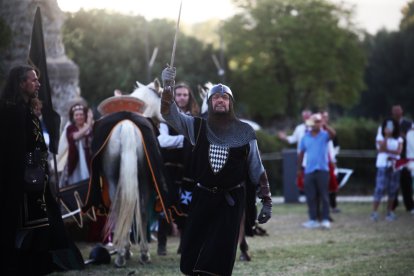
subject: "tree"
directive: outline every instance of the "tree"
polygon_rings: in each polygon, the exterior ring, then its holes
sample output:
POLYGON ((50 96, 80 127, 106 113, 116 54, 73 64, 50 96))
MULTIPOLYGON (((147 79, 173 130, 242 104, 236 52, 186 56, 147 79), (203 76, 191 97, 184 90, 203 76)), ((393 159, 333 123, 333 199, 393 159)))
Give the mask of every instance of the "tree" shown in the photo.
POLYGON ((368 117, 378 119, 382 117, 389 116, 392 104, 400 104, 407 114, 414 115, 413 109, 414 109, 414 54, 412 50, 414 47, 414 22, 413 18, 414 10, 414 1, 411 1, 402 9, 403 17, 401 21, 399 31, 391 32, 384 30, 379 31, 374 37, 367 36, 365 40, 369 54, 368 64, 365 74, 365 80, 368 88, 363 92, 360 102, 353 111, 353 115, 368 117))
MULTIPOLYGON (((91 104, 96 106, 101 100, 113 95, 114 89, 120 89, 127 92, 131 92, 136 81, 147 83, 160 76, 162 70, 170 60, 175 30, 175 22, 164 20, 154 20, 149 22, 140 16, 125 15, 99 10, 86 11, 82 10, 73 14, 69 14, 64 26, 63 39, 67 55, 75 61, 80 67, 80 84, 82 95, 91 104), (158 55, 150 73, 148 65, 149 57, 156 46, 158 50, 158 55), (148 79, 149 74, 153 79, 148 79)), ((197 85, 216 78, 214 65, 210 57, 213 50, 211 45, 206 45, 194 38, 185 35, 180 32, 176 50, 175 65, 177 69, 177 81, 182 80, 189 82, 194 89, 197 85)))
POLYGON ((400 23, 400 28, 401 30, 414 26, 414 1, 411 1, 404 6, 402 10, 403 17, 400 23))
POLYGON ((241 12, 225 23, 222 33, 226 43, 232 83, 238 92, 235 97, 244 103, 250 103, 244 105, 250 114, 257 118, 266 119, 285 116, 294 117, 305 107, 318 108, 327 108, 331 103, 347 109, 358 101, 360 92, 364 86, 363 77, 365 62, 365 55, 356 30, 354 30, 351 20, 352 12, 323 0, 235 0, 236 4, 241 8, 241 12))

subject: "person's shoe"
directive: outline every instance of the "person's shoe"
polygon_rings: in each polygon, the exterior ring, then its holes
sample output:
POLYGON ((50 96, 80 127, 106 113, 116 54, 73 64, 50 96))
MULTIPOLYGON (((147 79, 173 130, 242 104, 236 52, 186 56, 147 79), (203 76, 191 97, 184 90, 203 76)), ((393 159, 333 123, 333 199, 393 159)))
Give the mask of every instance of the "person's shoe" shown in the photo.
POLYGON ((248 262, 252 260, 251 259, 250 255, 246 252, 241 252, 239 259, 240 261, 244 261, 248 262))
POLYGON ((342 211, 338 208, 334 208, 330 211, 333 213, 339 213, 342 211))
POLYGON ((330 221, 328 220, 323 220, 321 223, 322 228, 325 229, 330 229, 331 227, 330 221))
POLYGON ((159 256, 163 256, 167 255, 167 253, 166 246, 159 245, 157 249, 157 253, 159 256))
POLYGON ((376 212, 372 212, 370 218, 372 221, 377 222, 378 220, 378 213, 376 212))
POLYGON ((302 226, 308 229, 315 229, 320 227, 320 223, 314 220, 310 220, 302 224, 302 226))
POLYGON ((392 221, 396 220, 396 216, 394 212, 389 212, 387 216, 386 215, 386 220, 388 221, 392 221))
POLYGON ((411 215, 414 215, 414 210, 413 208, 410 212, 411 215))

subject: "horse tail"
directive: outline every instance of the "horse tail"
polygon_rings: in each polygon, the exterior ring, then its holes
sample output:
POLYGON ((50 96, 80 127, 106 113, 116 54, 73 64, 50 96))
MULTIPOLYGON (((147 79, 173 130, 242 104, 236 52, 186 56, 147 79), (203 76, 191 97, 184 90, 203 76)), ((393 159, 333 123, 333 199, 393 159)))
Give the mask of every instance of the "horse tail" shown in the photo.
MULTIPOLYGON (((135 220, 134 235, 137 233, 136 229, 142 229, 142 220, 140 202, 140 197, 138 171, 138 164, 143 152, 143 145, 140 130, 130 121, 126 120, 119 124, 120 128, 119 139, 120 137, 120 165, 119 178, 114 198, 112 198, 111 207, 106 228, 106 232, 113 231, 113 242, 116 248, 123 248, 129 244, 129 235, 135 220)), ((142 237, 142 230, 140 230, 138 235, 142 237)))

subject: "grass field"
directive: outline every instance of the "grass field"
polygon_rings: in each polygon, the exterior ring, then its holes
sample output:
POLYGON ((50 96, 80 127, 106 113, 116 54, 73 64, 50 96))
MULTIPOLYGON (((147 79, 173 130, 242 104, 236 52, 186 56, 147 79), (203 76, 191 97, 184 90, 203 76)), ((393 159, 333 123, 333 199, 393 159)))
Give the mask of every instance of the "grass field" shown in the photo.
MULTIPOLYGON (((237 258, 232 275, 380 275, 414 275, 414 216, 404 211, 401 205, 396 213, 398 217, 396 221, 392 222, 385 221, 385 206, 380 207, 382 213, 379 222, 373 222, 369 220, 371 203, 340 203, 341 213, 332 215, 334 221, 330 230, 317 229, 313 230, 304 229, 301 225, 307 218, 305 204, 276 204, 273 208, 273 215, 270 221, 263 226, 270 235, 263 237, 248 238, 252 262, 241 262, 237 258)), ((178 242, 177 237, 170 237, 168 241, 168 255, 162 257, 155 255, 156 243, 150 243, 152 263, 148 265, 140 265, 137 260, 137 253, 129 262, 127 268, 118 269, 113 266, 113 256, 111 265, 88 265, 84 271, 78 271, 52 274, 56 275, 181 275, 179 268, 179 257, 176 253, 178 242)), ((93 244, 78 243, 86 259, 93 244)), ((137 252, 137 248, 133 247, 133 253, 137 252)))

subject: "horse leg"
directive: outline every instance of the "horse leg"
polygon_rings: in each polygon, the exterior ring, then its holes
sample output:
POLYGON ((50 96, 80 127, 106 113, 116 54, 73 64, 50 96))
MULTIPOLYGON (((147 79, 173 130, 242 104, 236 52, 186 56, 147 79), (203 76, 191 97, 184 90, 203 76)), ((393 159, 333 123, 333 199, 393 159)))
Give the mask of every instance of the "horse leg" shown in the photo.
MULTIPOLYGON (((139 157, 139 190, 141 201, 140 199, 141 221, 139 225, 138 224, 140 234, 140 238, 139 242, 140 248, 140 261, 143 265, 151 262, 151 261, 147 236, 147 229, 148 219, 146 210, 150 197, 150 192, 152 188, 150 181, 149 183, 150 176, 148 172, 149 168, 145 164, 144 158, 145 158, 143 154, 140 154, 139 157)), ((139 152, 143 153, 143 149, 139 152)))
POLYGON ((131 242, 128 242, 126 246, 125 247, 125 256, 126 260, 132 259, 131 258, 133 254, 130 249, 131 249, 131 242))
POLYGON ((126 241, 126 245, 122 249, 118 251, 117 256, 115 260, 115 266, 118 268, 125 267, 126 265, 126 261, 130 259, 133 254, 132 253, 130 249, 131 249, 131 243, 129 240, 129 236, 126 241))

